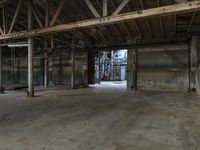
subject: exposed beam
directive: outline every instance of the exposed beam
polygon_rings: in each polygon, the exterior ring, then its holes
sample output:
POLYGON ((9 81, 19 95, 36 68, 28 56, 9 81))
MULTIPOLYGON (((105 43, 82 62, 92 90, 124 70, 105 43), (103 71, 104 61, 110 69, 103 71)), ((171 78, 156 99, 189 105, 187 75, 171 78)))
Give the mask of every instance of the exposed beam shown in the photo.
POLYGON ((14 16, 12 20, 11 27, 10 25, 9 32, 7 33, 11 33, 13 29, 17 19, 20 9, 22 2, 22 0, 18 0, 20 1, 18 2, 16 10, 14 16))
POLYGON ((119 14, 119 13, 126 5, 130 0, 123 0, 121 3, 113 13, 112 15, 116 15, 119 14))
MULTIPOLYGON (((161 36, 164 37, 164 31, 163 26, 162 17, 160 15, 159 20, 159 21, 161 32, 161 36)), ((157 0, 157 7, 160 7, 160 0, 157 0)))
POLYGON ((45 0, 45 10, 46 8, 45 15, 45 27, 48 27, 49 25, 49 0, 45 0))
POLYGON ((89 27, 102 25, 113 24, 120 22, 128 21, 137 19, 155 17, 160 16, 173 15, 171 14, 182 13, 191 12, 195 11, 200 10, 200 1, 192 1, 194 2, 189 2, 178 4, 166 6, 155 8, 143 10, 141 11, 126 13, 113 16, 99 18, 71 23, 60 25, 42 29, 37 29, 30 31, 23 31, 9 34, 3 35, 0 36, 0 40, 12 39, 17 38, 23 38, 27 37, 40 36, 46 34, 57 32, 60 32, 73 30, 81 28, 87 28, 89 27))
POLYGON ((108 0, 103 0, 103 15, 104 17, 108 15, 108 0))
POLYGON ((52 27, 55 23, 64 5, 65 1, 66 0, 61 0, 57 9, 50 24, 50 27, 52 27))
POLYGON ((31 0, 28 0, 28 2, 30 5, 32 9, 32 12, 40 28, 43 28, 44 27, 36 11, 36 9, 30 1, 31 0))
POLYGON ((2 28, 0 26, 0 32, 2 36, 4 34, 2 28))
MULTIPOLYGON (((153 33, 152 30, 151 25, 148 18, 146 19, 145 20, 147 25, 150 33, 151 35, 151 37, 153 37, 153 33)), ((140 0, 140 3, 143 10, 146 9, 144 7, 143 0, 140 0)))
POLYGON ((5 35, 7 32, 7 8, 6 1, 4 1, 3 6, 3 31, 5 35))
POLYGON ((189 25, 187 29, 186 35, 188 35, 191 29, 193 23, 196 15, 196 11, 194 11, 192 15, 192 17, 190 21, 189 25))
POLYGON ((176 17, 177 17, 175 13, 174 15, 174 39, 176 36, 176 19, 177 21, 176 17))
POLYGON ((90 1, 91 0, 85 0, 86 3, 90 10, 96 18, 102 17, 100 15, 94 7, 90 1))

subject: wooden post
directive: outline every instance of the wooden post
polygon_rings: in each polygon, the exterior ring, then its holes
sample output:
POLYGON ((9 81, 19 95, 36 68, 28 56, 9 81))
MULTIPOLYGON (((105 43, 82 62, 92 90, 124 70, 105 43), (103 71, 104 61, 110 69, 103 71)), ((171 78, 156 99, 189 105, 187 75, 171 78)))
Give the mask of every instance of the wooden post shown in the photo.
MULTIPOLYGON (((28 39, 28 96, 31 97, 29 98, 34 97, 34 77, 33 79, 34 72, 34 68, 33 64, 34 66, 33 55, 33 38, 31 37, 29 38, 28 39)), ((33 20, 32 13, 32 9, 29 3, 28 6, 28 29, 29 31, 32 30, 33 20)))

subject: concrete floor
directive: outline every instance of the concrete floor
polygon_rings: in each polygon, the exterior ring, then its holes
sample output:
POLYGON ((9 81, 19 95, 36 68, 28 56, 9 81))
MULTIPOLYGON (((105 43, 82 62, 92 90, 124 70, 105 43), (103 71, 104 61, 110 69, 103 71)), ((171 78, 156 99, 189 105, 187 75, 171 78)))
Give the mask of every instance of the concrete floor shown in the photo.
POLYGON ((143 91, 133 92, 125 90, 125 86, 116 82, 111 84, 106 83, 88 89, 66 90, 64 87, 52 88, 48 90, 37 91, 37 97, 31 100, 25 98, 25 91, 10 92, 4 95, 0 95, 0 150, 200 150, 200 100, 198 96, 179 93, 173 93, 150 91, 143 91))

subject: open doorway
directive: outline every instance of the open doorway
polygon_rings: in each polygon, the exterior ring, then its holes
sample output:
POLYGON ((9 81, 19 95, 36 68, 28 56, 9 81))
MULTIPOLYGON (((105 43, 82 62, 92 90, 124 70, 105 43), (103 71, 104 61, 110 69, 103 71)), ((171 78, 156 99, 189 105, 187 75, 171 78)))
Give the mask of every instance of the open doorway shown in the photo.
MULTIPOLYGON (((127 75, 127 51, 126 49, 122 49, 123 50, 100 51, 96 52, 95 59, 95 83, 98 84, 104 84, 108 85, 110 84, 115 85, 115 84, 119 86, 120 85, 126 85, 127 75)), ((127 86, 122 86, 125 87, 127 86)))

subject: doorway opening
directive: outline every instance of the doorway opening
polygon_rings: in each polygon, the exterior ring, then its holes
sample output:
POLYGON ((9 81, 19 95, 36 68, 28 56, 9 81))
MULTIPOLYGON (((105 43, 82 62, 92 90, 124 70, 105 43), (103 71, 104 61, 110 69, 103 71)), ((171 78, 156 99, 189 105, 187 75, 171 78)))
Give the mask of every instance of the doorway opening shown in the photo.
POLYGON ((121 85, 126 85, 127 75, 127 49, 124 49, 120 50, 116 50, 104 51, 100 51, 96 52, 95 59, 95 83, 98 84, 103 84, 108 85, 110 84, 118 86, 121 85))

